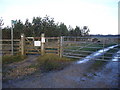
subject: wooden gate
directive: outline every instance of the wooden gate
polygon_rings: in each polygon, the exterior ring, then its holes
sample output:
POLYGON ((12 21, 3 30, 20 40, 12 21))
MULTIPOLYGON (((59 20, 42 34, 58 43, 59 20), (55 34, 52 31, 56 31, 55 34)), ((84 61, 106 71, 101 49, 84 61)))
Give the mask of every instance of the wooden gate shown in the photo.
POLYGON ((39 36, 38 38, 32 37, 25 37, 25 53, 26 55, 30 55, 33 54, 31 55, 36 54, 41 54, 41 46, 39 44, 38 46, 34 44, 37 44, 35 42, 42 44, 40 43, 41 39, 39 36))
POLYGON ((24 55, 34 55, 38 54, 43 55, 46 53, 52 53, 56 54, 60 56, 62 55, 61 50, 61 43, 60 45, 61 41, 61 38, 59 37, 44 37, 44 34, 41 34, 41 37, 26 37, 23 35, 25 34, 21 35, 21 54, 24 55))

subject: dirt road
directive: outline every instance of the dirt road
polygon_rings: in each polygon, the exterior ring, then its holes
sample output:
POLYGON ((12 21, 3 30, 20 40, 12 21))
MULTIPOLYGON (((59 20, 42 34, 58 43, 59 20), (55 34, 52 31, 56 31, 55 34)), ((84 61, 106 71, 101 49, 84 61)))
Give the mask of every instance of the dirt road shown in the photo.
POLYGON ((35 88, 114 88, 118 87, 118 62, 111 62, 109 63, 104 67, 97 71, 88 72, 89 68, 94 62, 95 61, 91 61, 81 64, 73 64, 67 67, 63 70, 59 71, 57 71, 46 73, 40 74, 42 73, 37 73, 26 78, 14 80, 11 80, 5 83, 3 83, 3 88, 35 88))

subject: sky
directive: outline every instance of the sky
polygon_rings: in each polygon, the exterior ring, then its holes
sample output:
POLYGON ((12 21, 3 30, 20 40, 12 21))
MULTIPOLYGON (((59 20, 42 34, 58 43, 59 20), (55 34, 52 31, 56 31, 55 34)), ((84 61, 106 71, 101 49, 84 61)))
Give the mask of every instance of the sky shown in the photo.
POLYGON ((46 15, 47 15, 53 18, 56 22, 63 22, 68 27, 69 25, 75 28, 75 26, 79 26, 81 28, 84 26, 88 26, 88 27, 90 30, 90 34, 104 34, 102 35, 109 34, 118 34, 118 4, 119 0, 0 0, 0 17, 2 17, 4 21, 4 25, 3 27, 7 26, 11 27, 11 20, 18 20, 20 19, 24 23, 26 19, 29 19, 30 22, 32 22, 33 17, 43 17, 46 15))

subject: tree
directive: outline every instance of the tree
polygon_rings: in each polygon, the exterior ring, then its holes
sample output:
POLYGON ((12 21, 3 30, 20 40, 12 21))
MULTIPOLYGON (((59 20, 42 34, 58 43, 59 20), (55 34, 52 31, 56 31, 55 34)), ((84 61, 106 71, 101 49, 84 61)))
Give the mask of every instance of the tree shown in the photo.
POLYGON ((25 33, 24 29, 24 25, 21 20, 17 20, 17 24, 16 22, 14 29, 13 27, 14 34, 14 38, 20 38, 20 35, 23 33, 25 33))
MULTIPOLYGON (((45 33, 46 38, 47 37, 49 37, 53 36, 51 37, 66 36, 88 36, 90 31, 87 26, 84 26, 83 29, 79 29, 81 28, 78 26, 77 26, 74 28, 73 29, 70 25, 67 29, 67 26, 63 23, 61 21, 60 25, 57 21, 57 23, 55 23, 54 18, 52 18, 46 15, 46 16, 42 18, 43 17, 33 17, 32 23, 31 24, 27 18, 24 25, 21 20, 17 20, 17 24, 16 22, 13 32, 14 30, 14 38, 20 38, 21 33, 23 33, 28 37, 32 37, 30 36, 36 37, 40 37, 41 35, 41 33, 45 33)), ((11 28, 8 27, 3 29, 3 33, 7 33, 6 34, 4 34, 10 36, 7 34, 11 34, 9 33, 11 28)), ((0 26, 4 25, 3 24, 3 20, 1 18, 0 20, 0 26)), ((8 36, 4 36, 6 37, 8 36)))
POLYGON ((82 32, 83 36, 88 36, 90 31, 88 27, 89 26, 84 26, 82 32))
POLYGON ((33 31, 33 36, 40 36, 41 33, 43 29, 42 22, 42 18, 41 17, 37 17, 35 18, 34 16, 32 23, 33 27, 32 25, 33 31))
POLYGON ((74 31, 74 35, 77 36, 82 36, 82 34, 81 30, 77 25, 74 31))
POLYGON ((39 36, 42 34, 40 33, 45 33, 45 36, 59 36, 55 34, 58 34, 58 27, 56 23, 55 25, 54 18, 50 18, 50 17, 46 15, 44 18, 39 17, 33 18, 32 25, 33 23, 33 32, 34 36, 39 36))
POLYGON ((2 17, 0 19, 0 27, 4 25, 2 17))
POLYGON ((68 31, 67 26, 63 23, 62 22, 59 26, 59 32, 60 36, 64 36, 68 35, 68 31))
POLYGON ((28 19, 26 19, 24 26, 24 31, 26 36, 29 37, 27 36, 32 36, 33 34, 32 24, 30 23, 28 19))

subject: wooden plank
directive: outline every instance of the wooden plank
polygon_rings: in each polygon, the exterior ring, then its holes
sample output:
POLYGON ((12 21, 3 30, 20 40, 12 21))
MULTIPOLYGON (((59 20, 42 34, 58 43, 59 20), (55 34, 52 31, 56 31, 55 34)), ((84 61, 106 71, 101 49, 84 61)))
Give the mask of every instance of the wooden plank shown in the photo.
POLYGON ((41 54, 41 52, 26 52, 26 54, 41 54))
POLYGON ((54 42, 47 42, 46 41, 45 46, 59 46, 60 43, 54 42))
POLYGON ((14 51, 14 53, 19 53, 21 51, 14 51))
POLYGON ((45 53, 60 53, 58 52, 46 52, 45 50, 45 53))
POLYGON ((2 49, 2 51, 11 51, 11 49, 6 49, 8 50, 2 49))
POLYGON ((59 39, 60 45, 59 56, 62 57, 63 51, 63 46, 64 42, 63 44, 64 40, 63 42, 64 38, 65 37, 60 37, 60 41, 59 39))
POLYGON ((60 53, 57 52, 44 52, 47 53, 58 54, 60 53))
MULTIPOLYGON (((3 48, 0 50, 5 51, 11 51, 11 49, 3 49, 3 48)), ((14 48, 14 50, 20 50, 20 48, 14 48)))
POLYGON ((20 48, 13 48, 16 50, 20 50, 20 48))
POLYGON ((59 39, 61 37, 44 37, 47 39, 59 39))
POLYGON ((34 39, 34 37, 25 37, 26 40, 26 38, 29 39, 34 39))
MULTIPOLYGON (((0 41, 11 41, 11 39, 0 39, 0 41)), ((20 41, 20 39, 15 39, 12 41, 20 41)))
POLYGON ((35 47, 32 45, 26 45, 25 47, 27 48, 28 47, 35 47))
POLYGON ((27 50, 29 50, 33 51, 31 50, 37 51, 42 49, 37 49, 37 50, 33 48, 31 49, 32 48, 29 48, 25 50, 29 51, 27 50))
POLYGON ((28 40, 24 42, 32 42, 34 41, 30 41, 27 39, 28 40))
POLYGON ((10 53, 2 53, 2 56, 6 56, 7 54, 7 56, 12 54, 10 53))
MULTIPOLYGON (((0 46, 11 46, 11 44, 0 44, 0 46)), ((15 46, 20 46, 20 44, 12 44, 15 46)))
MULTIPOLYGON (((29 45, 33 45, 33 43, 32 42, 28 42, 31 44, 29 45)), ((35 49, 39 52, 39 50, 33 47, 35 49)), ((30 41, 28 39, 26 38, 27 41, 30 41)), ((26 42, 26 41, 25 40, 25 42, 26 42)))
POLYGON ((11 46, 11 44, 0 44, 2 46, 11 46))
POLYGON ((20 42, 22 40, 18 39, 14 39, 13 41, 17 41, 20 42))
POLYGON ((45 52, 60 52, 57 50, 45 50, 45 52))
POLYGON ((41 39, 41 37, 34 37, 34 39, 41 39))

